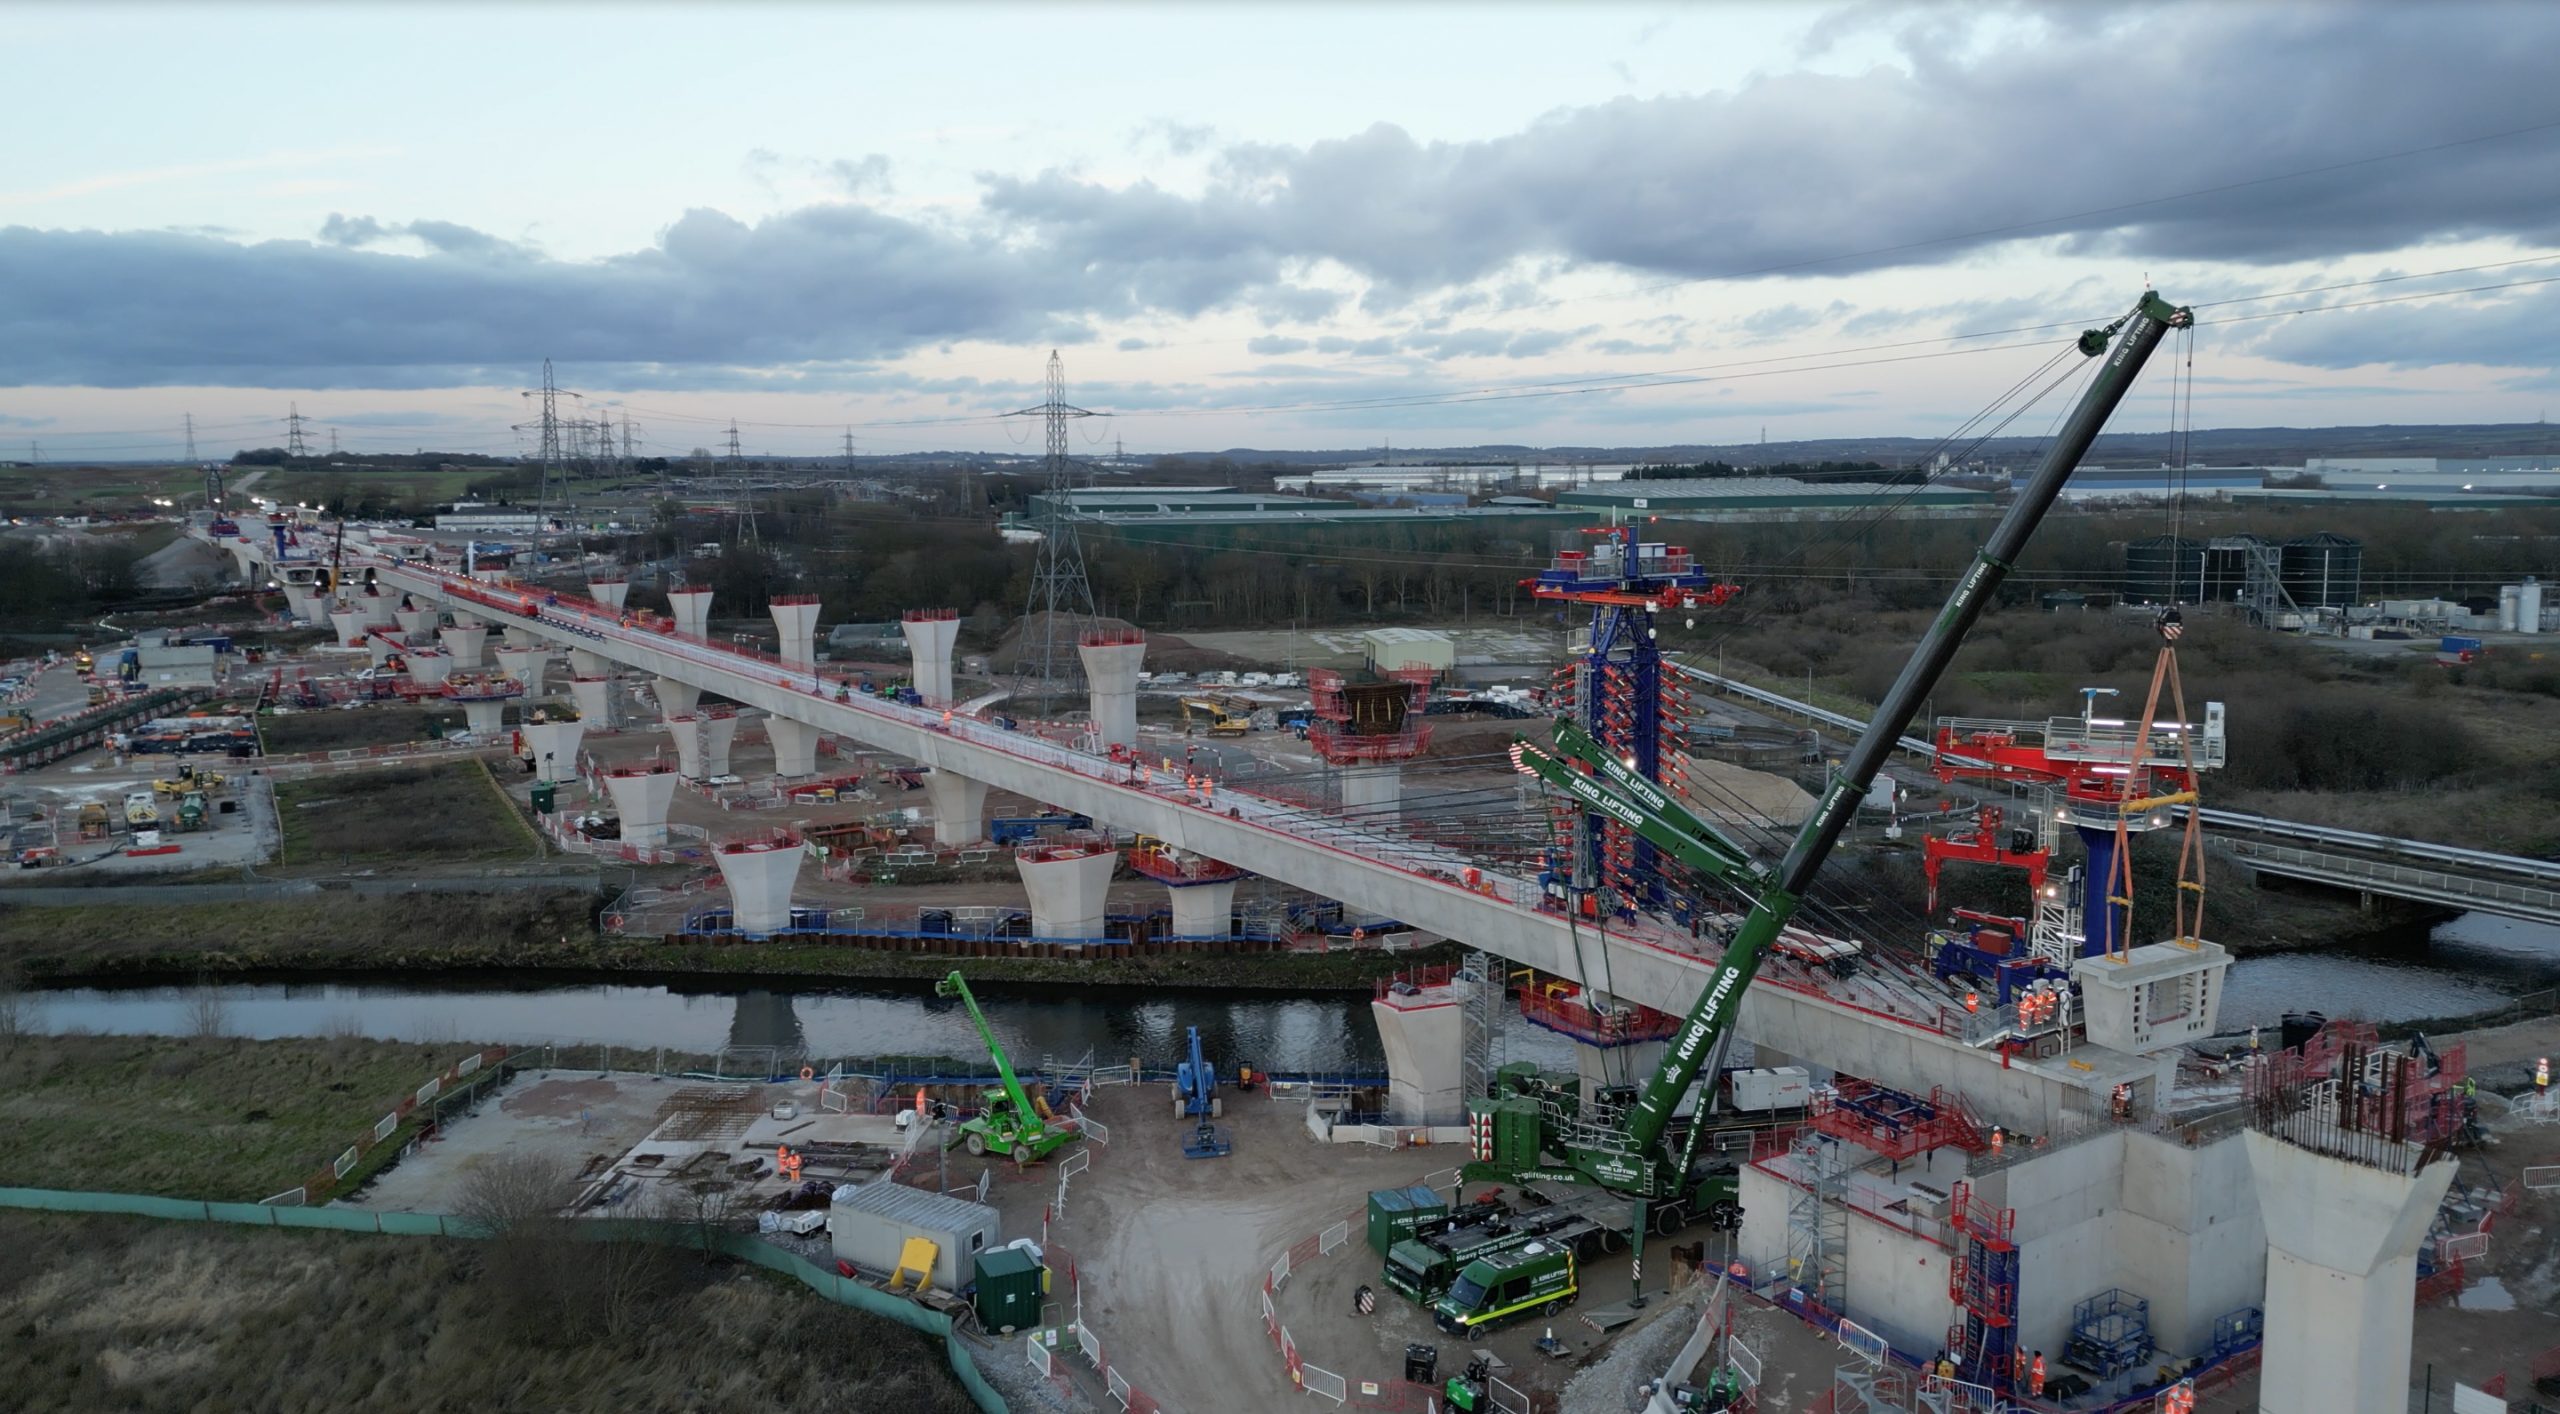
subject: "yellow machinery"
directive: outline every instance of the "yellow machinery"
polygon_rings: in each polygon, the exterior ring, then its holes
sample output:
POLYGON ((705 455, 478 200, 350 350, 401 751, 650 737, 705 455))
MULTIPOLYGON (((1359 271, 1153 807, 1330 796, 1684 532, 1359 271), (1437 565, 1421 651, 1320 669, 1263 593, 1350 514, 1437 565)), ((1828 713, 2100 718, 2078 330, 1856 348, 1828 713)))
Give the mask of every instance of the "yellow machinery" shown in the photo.
POLYGON ((78 837, 84 841, 95 841, 104 839, 109 831, 109 814, 106 804, 91 800, 80 805, 77 814, 78 837))
POLYGON ((1251 728, 1252 705, 1233 699, 1210 696, 1194 696, 1181 698, 1186 736, 1198 727, 1198 718, 1206 718, 1206 731, 1212 736, 1244 736, 1251 728))
POLYGON ((153 781, 153 791, 162 796, 177 797, 196 791, 211 793, 219 792, 227 782, 225 776, 211 771, 198 771, 192 763, 182 763, 176 778, 153 781))

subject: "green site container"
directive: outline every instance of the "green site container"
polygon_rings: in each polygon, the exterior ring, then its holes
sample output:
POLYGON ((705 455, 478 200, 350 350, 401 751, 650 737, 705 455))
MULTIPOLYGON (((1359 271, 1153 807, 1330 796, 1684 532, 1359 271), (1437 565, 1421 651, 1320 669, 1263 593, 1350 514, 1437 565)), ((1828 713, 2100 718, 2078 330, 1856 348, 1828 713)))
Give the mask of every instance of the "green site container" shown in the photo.
POLYGON ((535 784, 531 790, 531 804, 536 813, 546 815, 554 812, 556 801, 556 783, 543 781, 535 784))
POLYGON ((1495 1117, 1495 1158, 1505 1173, 1517 1174, 1538 1168, 1540 1158, 1540 1101, 1526 1096, 1516 1096, 1498 1102, 1495 1117))
POLYGON ((1368 1238, 1371 1246, 1382 1258, 1396 1243, 1412 1237, 1418 1224, 1445 1216, 1447 1209, 1446 1201, 1431 1188, 1417 1185, 1405 1188, 1372 1191, 1368 1198, 1368 1238))
POLYGON ((1026 1252, 1015 1248, 1001 1248, 980 1253, 975 1260, 974 1304, 982 1329, 1001 1335, 1038 1325, 1042 1309, 1046 1273, 1041 1264, 1026 1252))

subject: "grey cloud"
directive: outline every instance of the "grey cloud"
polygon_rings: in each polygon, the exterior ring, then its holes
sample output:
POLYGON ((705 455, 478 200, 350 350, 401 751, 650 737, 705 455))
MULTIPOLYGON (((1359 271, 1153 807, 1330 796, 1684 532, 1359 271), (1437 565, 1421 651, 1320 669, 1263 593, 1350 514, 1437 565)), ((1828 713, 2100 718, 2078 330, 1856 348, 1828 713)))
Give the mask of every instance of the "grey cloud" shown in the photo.
POLYGON ((1589 347, 1594 352, 1607 355, 1657 355, 1675 352, 1682 346, 1677 342, 1644 343, 1620 338, 1595 341, 1589 347))
POLYGON ((1206 149, 1216 134, 1213 125, 1186 123, 1170 119, 1156 119, 1139 125, 1131 134, 1131 145, 1135 146, 1150 140, 1159 142, 1174 156, 1192 156, 1206 149))
POLYGON ((1387 355, 1396 351, 1397 341, 1393 337, 1383 336, 1360 339, 1341 336, 1323 336, 1314 341, 1318 352, 1337 355, 1346 354, 1365 357, 1387 355))
POLYGON ((891 165, 887 155, 872 152, 858 159, 834 159, 823 164, 820 170, 848 195, 859 195, 872 192, 886 193, 893 189, 890 177, 891 165))
POLYGON ((49 416, 29 417, 0 413, 0 424, 13 427, 37 429, 53 425, 57 419, 49 416))
POLYGON ((1281 356, 1305 351, 1312 346, 1309 341, 1303 339, 1266 335, 1249 340, 1245 346, 1248 352, 1262 356, 1281 356))
MULTIPOLYGON (((2251 334, 2241 325, 2240 347, 2259 355, 2302 366, 2333 370, 2369 366, 2411 369, 2461 364, 2549 371, 2556 346, 2553 329, 2560 326, 2560 286, 2545 286, 2487 299, 2457 297, 2267 320, 2261 332, 2251 334)), ((2213 336, 2209 316, 2200 316, 2200 341, 2213 336)))
POLYGON ((1116 346, 1119 351, 1126 352, 1142 351, 1156 346, 1146 339, 1135 337, 1124 337, 1118 341, 1116 346))

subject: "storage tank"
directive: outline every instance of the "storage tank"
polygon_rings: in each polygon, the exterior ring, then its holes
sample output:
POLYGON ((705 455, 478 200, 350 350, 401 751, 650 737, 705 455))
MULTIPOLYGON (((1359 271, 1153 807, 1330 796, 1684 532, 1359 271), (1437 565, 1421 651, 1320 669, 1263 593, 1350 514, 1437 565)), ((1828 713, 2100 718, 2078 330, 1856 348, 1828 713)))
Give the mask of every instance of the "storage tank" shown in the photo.
POLYGON ((2280 551, 2280 579, 2288 595, 2303 609, 2349 607, 2359 602, 2362 548, 2358 540, 2326 532, 2285 541, 2280 551))
POLYGON ((2194 602, 2203 582, 2204 548, 2201 542, 2180 536, 2160 535, 2127 542, 2124 596, 2128 602, 2143 603, 2194 602))
POLYGON ((2496 627, 2502 631, 2515 631, 2518 627, 2520 616, 2521 586, 2512 585, 2500 587, 2496 614, 2496 627))

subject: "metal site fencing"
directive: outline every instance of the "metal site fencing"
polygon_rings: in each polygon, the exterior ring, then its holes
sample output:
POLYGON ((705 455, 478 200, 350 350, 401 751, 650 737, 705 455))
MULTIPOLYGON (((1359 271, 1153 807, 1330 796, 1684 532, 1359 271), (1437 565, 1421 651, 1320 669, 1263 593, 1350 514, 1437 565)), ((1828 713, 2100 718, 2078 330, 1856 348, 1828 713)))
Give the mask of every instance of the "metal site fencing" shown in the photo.
MULTIPOLYGON (((956 1332, 951 1317, 817 1265, 748 1233, 702 1230, 686 1224, 589 1217, 568 1229, 585 1241, 626 1240, 709 1247, 720 1254, 788 1276, 827 1299, 941 1339, 948 1364, 982 1414, 1008 1414, 1008 1406, 980 1372, 970 1351, 956 1332)), ((271 1228, 319 1229, 388 1235, 472 1239, 486 1236, 470 1220, 444 1214, 391 1212, 349 1207, 290 1207, 267 1204, 216 1202, 145 1195, 0 1187, 0 1208, 63 1213, 125 1215, 178 1221, 219 1222, 271 1228)))
MULTIPOLYGON (((1259 1284, 1258 1298, 1264 1328, 1292 1385, 1303 1393, 1362 1409, 1415 1412, 1436 1408, 1442 1392, 1438 1386, 1405 1380, 1401 1371, 1379 1378, 1328 1369, 1307 1360, 1278 1311, 1277 1299, 1293 1276, 1315 1262, 1357 1241, 1365 1230, 1366 1205, 1275 1254, 1259 1284)), ((1527 1393, 1496 1375, 1487 1378, 1489 1405, 1502 1414, 1531 1414, 1531 1401, 1527 1393)), ((1449 1188, 1461 1181, 1458 1168, 1437 1169, 1417 1181, 1424 1187, 1449 1188)))

